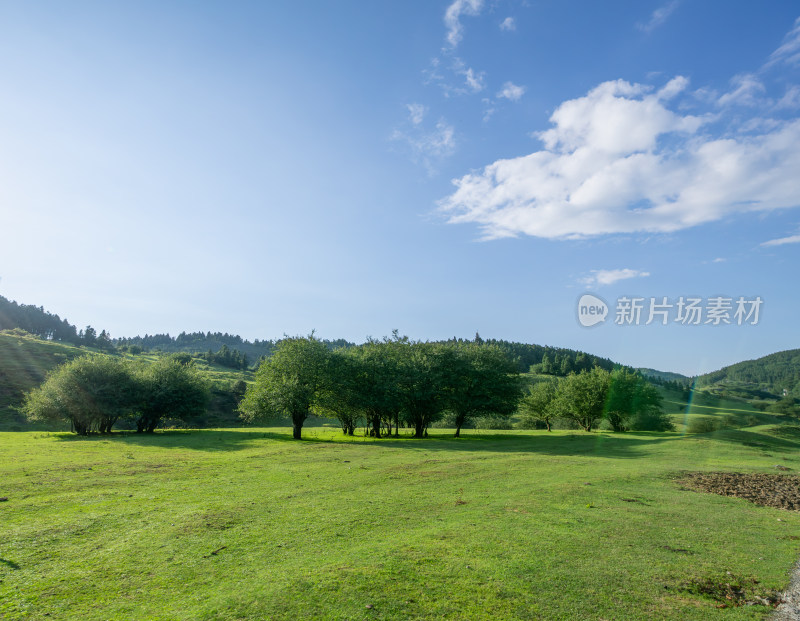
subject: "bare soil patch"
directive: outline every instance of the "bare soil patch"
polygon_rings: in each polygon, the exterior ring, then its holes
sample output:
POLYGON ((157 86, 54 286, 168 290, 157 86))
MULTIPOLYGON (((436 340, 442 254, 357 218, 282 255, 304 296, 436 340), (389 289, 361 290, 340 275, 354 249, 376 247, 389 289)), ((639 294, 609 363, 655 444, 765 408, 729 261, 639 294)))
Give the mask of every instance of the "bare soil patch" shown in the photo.
POLYGON ((757 473, 707 472, 691 472, 685 474, 681 479, 681 483, 686 487, 693 490, 743 498, 762 506, 767 506, 790 510, 800 510, 800 477, 792 475, 757 473))

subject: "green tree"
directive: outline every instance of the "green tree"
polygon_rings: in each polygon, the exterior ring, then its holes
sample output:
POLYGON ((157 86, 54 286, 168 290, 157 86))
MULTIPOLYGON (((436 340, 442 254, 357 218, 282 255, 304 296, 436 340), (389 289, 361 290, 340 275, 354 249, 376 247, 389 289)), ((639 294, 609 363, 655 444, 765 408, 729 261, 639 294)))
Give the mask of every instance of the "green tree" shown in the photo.
POLYGON ((553 364, 549 355, 546 352, 543 356, 541 363, 541 374, 553 374, 553 364))
POLYGON ((346 350, 335 350, 329 354, 324 381, 317 400, 317 409, 320 414, 337 419, 341 426, 343 433, 352 436, 361 418, 361 412, 359 408, 358 375, 360 371, 359 361, 346 350))
POLYGON ((395 342, 398 354, 398 399, 407 423, 414 428, 414 438, 421 438, 426 435, 428 427, 438 419, 446 405, 448 396, 445 377, 447 366, 453 362, 453 354, 451 348, 439 343, 405 342, 395 342))
POLYGON ((544 424, 547 430, 551 432, 551 427, 552 423, 557 416, 557 411, 552 407, 557 394, 557 381, 542 381, 530 387, 528 392, 522 399, 519 406, 519 409, 522 416, 522 426, 529 428, 535 427, 539 424, 544 424))
POLYGON ((353 407, 362 413, 370 428, 370 435, 380 438, 382 422, 388 434, 394 425, 396 436, 399 432, 399 421, 401 406, 399 389, 400 358, 408 346, 406 342, 387 340, 381 341, 370 341, 360 347, 348 350, 348 354, 353 358, 355 364, 354 389, 355 398, 352 402, 353 407))
POLYGON ((610 373, 596 366, 592 370, 570 375, 559 382, 556 396, 553 402, 553 408, 558 416, 572 421, 589 433, 603 417, 610 373))
POLYGON ((445 401, 446 408, 453 413, 456 428, 455 437, 459 437, 462 426, 480 416, 497 415, 507 417, 515 411, 520 397, 520 385, 516 362, 510 358, 502 349, 495 345, 481 344, 477 341, 449 346, 452 351, 449 363, 443 367, 444 374, 443 379, 447 393, 445 401))
POLYGON ((138 402, 138 388, 129 364, 117 359, 105 356, 84 356, 61 365, 50 374, 43 384, 26 395, 23 409, 29 420, 50 422, 69 421, 74 431, 80 435, 87 435, 91 432, 109 433, 118 419, 133 412, 138 402))
POLYGON ((248 421, 288 416, 292 422, 294 439, 301 439, 302 427, 313 407, 318 404, 325 388, 328 352, 326 345, 312 335, 305 337, 291 337, 280 340, 273 355, 261 364, 256 372, 254 384, 250 385, 239 407, 242 419, 248 421))
POLYGON ((619 432, 631 429, 661 431, 670 430, 675 427, 663 412, 661 395, 656 387, 651 384, 643 377, 627 369, 617 369, 612 372, 609 379, 608 393, 604 415, 614 431, 619 432))
POLYGON ((85 345, 91 346, 95 346, 97 339, 97 334, 95 329, 91 325, 87 325, 84 331, 82 331, 82 338, 85 345))
POLYGON ((155 429, 163 418, 167 417, 185 420, 204 413, 209 402, 210 394, 207 383, 190 358, 187 362, 184 357, 179 354, 161 358, 154 363, 140 368, 137 378, 139 383, 139 397, 137 425, 137 432, 153 433, 155 429))

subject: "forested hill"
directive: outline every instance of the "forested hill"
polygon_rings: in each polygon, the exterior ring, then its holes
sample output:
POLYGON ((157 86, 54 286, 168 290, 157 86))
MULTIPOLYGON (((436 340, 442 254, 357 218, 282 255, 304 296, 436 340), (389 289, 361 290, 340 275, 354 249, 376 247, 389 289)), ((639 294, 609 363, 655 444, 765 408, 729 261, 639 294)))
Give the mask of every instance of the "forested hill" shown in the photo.
MULTIPOLYGON (((578 372, 591 369, 596 366, 609 371, 621 365, 609 359, 595 356, 585 352, 571 349, 492 339, 482 339, 479 334, 475 334, 475 341, 494 344, 505 350, 509 356, 517 361, 519 371, 564 376, 572 372, 578 372)), ((463 342, 464 339, 453 338, 448 342, 463 342)))
POLYGON ((732 392, 738 390, 762 391, 778 397, 782 396, 785 389, 790 397, 800 398, 800 349, 794 349, 771 354, 755 360, 745 361, 728 366, 721 369, 701 376, 697 378, 697 387, 721 388, 727 392, 732 392))
POLYGON ((21 329, 29 333, 45 339, 77 344, 81 344, 81 338, 76 327, 58 316, 45 311, 42 307, 38 307, 31 305, 19 304, 0 295, 0 330, 21 329))
MULTIPOLYGON (((252 342, 244 339, 240 336, 217 332, 196 332, 190 333, 182 332, 178 335, 173 337, 168 334, 149 335, 115 339, 115 344, 119 347, 131 349, 140 348, 145 351, 182 352, 201 354, 209 352, 219 352, 223 350, 237 351, 246 356, 250 363, 254 364, 263 356, 270 357, 278 341, 256 339, 252 342)), ((353 346, 354 344, 342 339, 322 341, 330 348, 353 346)))

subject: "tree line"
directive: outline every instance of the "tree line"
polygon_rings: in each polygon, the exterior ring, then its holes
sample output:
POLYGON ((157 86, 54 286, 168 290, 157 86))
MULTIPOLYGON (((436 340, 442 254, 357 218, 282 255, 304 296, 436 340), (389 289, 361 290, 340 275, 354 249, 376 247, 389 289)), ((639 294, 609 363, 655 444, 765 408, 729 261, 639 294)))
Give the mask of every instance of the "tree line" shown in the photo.
POLYGON ((674 425, 663 410, 661 394, 655 387, 639 374, 625 368, 619 368, 609 372, 599 367, 552 381, 541 381, 531 387, 520 403, 522 426, 532 428, 543 427, 550 431, 555 421, 562 420, 590 432, 602 421, 606 421, 613 431, 641 430, 662 431, 674 430, 674 425))
POLYGON ((392 339, 371 340, 360 346, 330 350, 314 336, 287 338, 279 342, 272 357, 262 362, 240 405, 241 416, 248 422, 286 417, 292 421, 294 439, 300 439, 304 422, 311 413, 338 419, 344 433, 352 435, 360 422, 365 422, 372 436, 399 435, 400 426, 412 428, 416 438, 427 436, 427 429, 447 411, 453 414, 457 437, 464 425, 476 417, 489 414, 508 415, 515 411, 521 387, 515 362, 499 346, 472 342, 452 343, 414 342, 395 333, 392 339))
POLYGON ((291 419, 294 438, 300 439, 304 422, 311 413, 338 419, 344 433, 351 435, 362 421, 372 436, 398 435, 400 426, 412 428, 415 438, 424 437, 432 424, 447 416, 458 437, 463 426, 483 416, 507 417, 520 410, 523 426, 550 428, 557 419, 590 431, 604 419, 614 431, 639 430, 670 430, 674 427, 663 411, 660 392, 642 376, 627 368, 607 370, 600 366, 534 384, 524 396, 517 361, 500 345, 483 341, 414 342, 395 333, 392 339, 376 340, 352 348, 329 351, 313 336, 288 338, 279 343, 273 356, 261 364, 240 405, 241 416, 249 422, 285 417, 291 419))
MULTIPOLYGON (((609 371, 599 367, 537 382, 524 393, 517 362, 499 344, 475 341, 421 342, 394 335, 353 347, 333 349, 314 336, 285 338, 278 343, 272 356, 261 361, 251 385, 240 382, 238 411, 245 422, 283 418, 292 420, 293 437, 300 440, 304 423, 311 414, 338 419, 343 432, 352 436, 362 423, 373 437, 397 436, 401 427, 412 429, 414 438, 426 437, 430 426, 442 420, 455 428, 455 435, 481 417, 507 418, 519 411, 523 426, 548 428, 558 419, 591 432, 604 419, 615 432, 631 429, 667 430, 673 427, 662 411, 660 393, 640 375, 624 367, 609 371)), ((87 356, 70 361, 53 371, 42 385, 27 394, 23 408, 30 421, 68 421, 78 434, 108 433, 119 420, 133 421, 138 432, 153 432, 163 418, 188 420, 204 413, 209 401, 209 387, 188 353, 176 353, 149 364, 104 356, 87 356)))

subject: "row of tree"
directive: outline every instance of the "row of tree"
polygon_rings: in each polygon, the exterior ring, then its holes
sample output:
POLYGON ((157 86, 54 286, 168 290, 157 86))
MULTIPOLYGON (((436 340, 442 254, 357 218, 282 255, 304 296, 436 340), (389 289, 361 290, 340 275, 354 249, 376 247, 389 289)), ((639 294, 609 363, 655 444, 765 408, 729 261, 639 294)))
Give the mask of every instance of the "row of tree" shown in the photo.
POLYGON ((204 412, 209 398, 209 389, 207 383, 191 361, 175 357, 164 357, 149 365, 139 364, 113 357, 99 355, 80 357, 64 364, 51 373, 42 385, 28 393, 22 407, 29 420, 52 423, 69 422, 76 433, 87 436, 90 432, 109 433, 118 420, 129 419, 135 423, 138 432, 153 432, 163 417, 188 418, 204 412))
POLYGON ((362 346, 330 350, 314 336, 287 338, 279 342, 272 357, 262 362, 240 406, 243 419, 250 421, 282 417, 291 418, 294 438, 299 439, 305 421, 311 413, 339 419, 343 432, 352 435, 361 421, 367 423, 370 435, 398 434, 401 425, 413 428, 415 437, 425 437, 428 428, 446 412, 452 414, 458 437, 462 427, 475 417, 487 415, 509 415, 515 411, 521 392, 521 385, 515 362, 497 345, 466 342, 429 343, 412 341, 395 333, 393 339, 371 340, 362 346))
POLYGON ((248 368, 249 362, 247 355, 235 349, 230 349, 227 345, 223 344, 219 351, 215 352, 210 350, 200 356, 208 362, 235 369, 244 370, 248 368))
POLYGON ((610 371, 596 367, 589 371, 585 371, 552 381, 543 381, 533 385, 521 401, 520 408, 523 426, 532 427, 544 426, 549 430, 556 420, 565 420, 587 431, 591 431, 604 419, 614 431, 625 431, 630 429, 660 431, 674 430, 674 426, 663 410, 661 394, 655 387, 640 375, 628 369, 621 368, 610 371))
POLYGON ((80 331, 66 320, 48 312, 42 307, 17 303, 0 295, 0 330, 20 329, 46 340, 53 340, 103 349, 115 349, 110 336, 104 329, 98 334, 91 325, 80 331))

